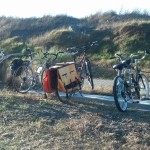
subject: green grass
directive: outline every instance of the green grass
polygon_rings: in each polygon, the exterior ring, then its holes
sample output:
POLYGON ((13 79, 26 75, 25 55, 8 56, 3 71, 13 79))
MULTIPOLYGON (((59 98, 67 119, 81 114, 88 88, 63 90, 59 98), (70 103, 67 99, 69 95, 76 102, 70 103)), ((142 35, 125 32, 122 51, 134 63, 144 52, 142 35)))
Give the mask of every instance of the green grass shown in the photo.
POLYGON ((113 104, 106 104, 100 101, 87 99, 79 100, 74 101, 71 105, 62 104, 53 97, 49 96, 47 100, 43 99, 42 95, 38 95, 30 94, 22 95, 6 91, 0 92, 0 113, 1 111, 0 120, 0 149, 9 150, 16 150, 21 149, 25 150, 29 149, 40 150, 75 150, 73 149, 80 150, 87 149, 85 150, 105 149, 124 149, 122 150, 131 149, 150 149, 150 141, 149 143, 150 135, 149 124, 150 120, 149 116, 149 112, 143 112, 135 110, 129 110, 125 113, 120 113, 113 104))

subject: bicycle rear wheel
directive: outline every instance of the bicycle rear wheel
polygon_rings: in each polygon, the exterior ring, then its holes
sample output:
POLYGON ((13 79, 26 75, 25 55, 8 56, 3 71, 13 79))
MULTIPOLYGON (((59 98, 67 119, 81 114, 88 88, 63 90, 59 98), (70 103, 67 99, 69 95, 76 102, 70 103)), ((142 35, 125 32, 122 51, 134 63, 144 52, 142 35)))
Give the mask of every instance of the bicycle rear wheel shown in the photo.
POLYGON ((31 68, 28 67, 24 65, 22 66, 21 66, 14 72, 13 77, 13 86, 17 92, 21 93, 23 94, 28 92, 32 86, 33 84, 33 76, 31 68))
POLYGON ((149 82, 147 78, 144 74, 140 74, 138 82, 139 83, 140 93, 140 99, 148 98, 149 96, 149 82))
POLYGON ((122 77, 118 76, 114 79, 113 92, 114 98, 116 106, 119 111, 124 112, 127 110, 127 104, 128 96, 126 88, 124 84, 124 79, 122 77))
POLYGON ((81 89, 72 88, 74 89, 67 91, 62 90, 62 89, 59 87, 63 85, 59 85, 62 84, 59 78, 58 77, 57 81, 55 89, 56 89, 56 93, 55 91, 56 96, 60 102, 61 100, 62 103, 66 103, 69 104, 70 102, 79 98, 83 96, 82 95, 81 89))

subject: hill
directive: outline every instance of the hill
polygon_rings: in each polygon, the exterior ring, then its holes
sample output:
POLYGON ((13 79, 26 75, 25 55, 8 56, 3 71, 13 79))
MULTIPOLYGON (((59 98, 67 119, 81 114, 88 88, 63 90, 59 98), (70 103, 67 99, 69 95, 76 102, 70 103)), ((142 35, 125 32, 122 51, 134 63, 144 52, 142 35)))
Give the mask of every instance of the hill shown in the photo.
POLYGON ((121 14, 117 14, 113 12, 99 13, 80 19, 74 18, 69 16, 63 15, 53 17, 51 16, 44 16, 40 18, 27 18, 25 19, 21 18, 3 17, 5 16, 0 17, 0 47, 6 51, 6 53, 18 52, 22 52, 22 49, 26 46, 32 46, 35 50, 37 47, 41 47, 45 49, 51 49, 56 50, 61 49, 65 50, 68 46, 81 46, 85 45, 88 41, 98 41, 99 45, 93 48, 88 52, 92 54, 93 59, 97 60, 101 58, 108 58, 116 52, 127 53, 134 52, 140 50, 148 49, 150 46, 149 39, 150 41, 150 18, 149 14, 145 13, 136 12, 121 14))

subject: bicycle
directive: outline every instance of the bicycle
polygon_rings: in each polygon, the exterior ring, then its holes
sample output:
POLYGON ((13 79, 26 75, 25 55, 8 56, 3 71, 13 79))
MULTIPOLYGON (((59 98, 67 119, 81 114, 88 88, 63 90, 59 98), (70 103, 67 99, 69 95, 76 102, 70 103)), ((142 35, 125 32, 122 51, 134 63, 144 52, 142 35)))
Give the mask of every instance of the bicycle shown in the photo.
MULTIPOLYGON (((44 74, 45 69, 52 64, 48 64, 47 59, 48 61, 48 55, 52 55, 56 57, 57 59, 57 56, 60 52, 56 54, 50 53, 46 51, 47 52, 42 52, 43 56, 42 58, 37 58, 39 57, 34 58, 30 58, 32 59, 26 63, 25 63, 16 70, 14 74, 14 80, 13 85, 17 92, 24 94, 28 92, 29 90, 33 89, 39 91, 43 88, 43 84, 42 82, 44 74)), ((32 57, 33 54, 35 54, 35 52, 32 53, 30 48, 28 48, 29 55, 28 53, 27 57, 28 56, 32 57)))
POLYGON ((19 57, 23 57, 23 54, 19 53, 17 53, 5 54, 4 50, 1 50, 0 53, 0 62, 1 74, 2 72, 1 77, 2 82, 5 86, 6 87, 13 85, 11 84, 12 70, 12 65, 8 63, 13 57, 13 61, 16 60, 16 57, 21 58, 19 57))
POLYGON ((92 89, 94 89, 93 77, 91 69, 91 64, 86 52, 88 48, 94 45, 96 45, 97 42, 90 42, 92 43, 88 43, 88 45, 81 47, 75 47, 67 48, 67 51, 63 53, 66 54, 68 54, 72 56, 73 60, 73 62, 58 63, 55 65, 58 65, 57 78, 57 84, 55 89, 56 91, 56 95, 61 102, 66 103, 67 103, 75 98, 75 95, 79 95, 83 97, 82 92, 84 81, 86 77, 92 89), (79 51, 82 51, 82 55, 79 61, 77 61, 77 57, 81 52, 79 51), (66 69, 67 71, 65 72, 65 68, 69 67, 72 69, 66 69), (66 76, 66 79, 64 79, 63 75, 66 76), (60 69, 61 66, 63 71, 61 71, 61 67, 60 69), (74 72, 73 73, 73 74, 70 73, 74 72))
POLYGON ((80 47, 75 47, 67 48, 68 55, 69 53, 72 57, 73 59, 73 61, 75 64, 77 71, 80 75, 82 82, 82 87, 83 89, 84 82, 87 77, 87 80, 92 90, 94 89, 93 74, 92 75, 91 63, 87 54, 87 50, 91 47, 95 45, 97 45, 97 41, 93 42, 89 42, 87 45, 80 47), (77 58, 80 53, 81 58, 79 58, 81 59, 77 61, 77 58))
POLYGON ((66 103, 70 102, 68 101, 73 99, 75 94, 79 94, 82 95, 81 92, 81 81, 80 77, 77 73, 75 65, 75 63, 71 62, 65 62, 67 63, 56 64, 56 65, 51 67, 45 71, 45 76, 43 80, 44 90, 47 93, 55 93, 56 96, 61 102, 66 103))
POLYGON ((24 49, 26 50, 27 54, 23 54, 23 57, 30 58, 26 60, 21 59, 17 60, 19 59, 13 61, 11 65, 12 72, 13 78, 13 86, 16 91, 20 93, 24 94, 28 92, 30 89, 32 85, 33 88, 35 84, 33 84, 33 80, 32 75, 33 77, 33 71, 29 65, 30 65, 30 63, 33 59, 33 55, 37 54, 37 52, 34 52, 29 48, 24 49), (22 62, 18 65, 17 61, 22 62))
MULTIPOLYGON (((119 111, 124 112, 127 110, 128 104, 129 102, 136 103, 134 102, 138 103, 141 100, 143 100, 149 97, 149 84, 148 80, 146 76, 140 72, 139 63, 141 60, 145 59, 146 55, 150 54, 148 53, 150 52, 145 51, 143 56, 140 58, 133 58, 133 57, 128 58, 120 54, 115 54, 115 57, 120 59, 121 61, 121 62, 114 65, 113 68, 113 69, 117 71, 117 75, 114 79, 113 91, 114 99, 116 106, 119 111)), ((131 54, 132 57, 134 54, 131 54)))

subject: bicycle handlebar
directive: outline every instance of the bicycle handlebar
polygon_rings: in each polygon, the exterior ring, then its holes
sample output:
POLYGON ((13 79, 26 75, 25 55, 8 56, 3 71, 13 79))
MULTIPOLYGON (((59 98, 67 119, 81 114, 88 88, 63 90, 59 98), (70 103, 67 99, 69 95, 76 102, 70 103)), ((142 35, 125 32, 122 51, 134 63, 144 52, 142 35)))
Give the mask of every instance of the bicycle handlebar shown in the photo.
POLYGON ((46 58, 47 58, 48 55, 52 55, 56 57, 53 59, 53 61, 57 59, 57 58, 60 53, 65 53, 62 51, 60 51, 56 53, 50 53, 46 51, 46 52, 43 53, 45 59, 46 58))
POLYGON ((120 59, 122 61, 129 59, 128 58, 120 54, 115 54, 115 57, 120 59))
MULTIPOLYGON (((98 45, 97 42, 99 41, 92 41, 94 42, 90 42, 86 45, 79 47, 76 46, 67 48, 67 52, 68 51, 77 51, 73 53, 80 53, 78 52, 81 50, 85 51, 84 52, 90 47, 95 46, 93 45, 98 45)), ((72 53, 74 52, 70 52, 72 53)))
POLYGON ((61 51, 57 52, 55 55, 54 53, 55 57, 53 60, 53 61, 56 60, 59 54, 64 53, 63 51, 61 51))
POLYGON ((136 60, 136 58, 134 59, 136 63, 137 62, 143 60, 146 56, 150 54, 146 49, 144 52, 144 54, 141 58, 137 58, 136 60))
POLYGON ((32 55, 34 55, 38 53, 39 52, 32 52, 28 54, 23 54, 23 57, 31 57, 32 60, 32 55))
MULTIPOLYGON (((128 58, 120 54, 115 54, 115 58, 118 58, 122 61, 131 59, 133 63, 136 62, 143 60, 146 56, 147 55, 149 55, 150 53, 146 50, 145 49, 144 54, 141 58, 128 58)), ((129 56, 131 57, 136 54, 139 54, 139 52, 135 53, 133 53, 129 56)), ((112 58, 113 58, 113 57, 112 56, 112 58)))

